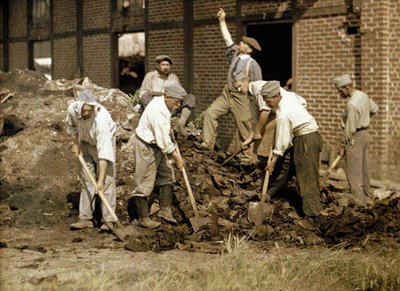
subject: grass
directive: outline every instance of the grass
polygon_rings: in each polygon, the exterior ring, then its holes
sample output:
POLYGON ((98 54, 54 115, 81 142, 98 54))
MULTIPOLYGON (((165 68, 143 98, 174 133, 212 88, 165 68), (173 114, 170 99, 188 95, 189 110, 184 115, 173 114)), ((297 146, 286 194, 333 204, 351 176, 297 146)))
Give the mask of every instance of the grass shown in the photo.
MULTIPOLYGON (((268 253, 262 253, 253 249, 247 239, 243 237, 228 236, 225 241, 226 252, 220 255, 216 255, 212 262, 199 262, 198 265, 186 270, 176 262, 178 266, 169 268, 161 272, 146 272, 131 274, 127 272, 117 275, 105 272, 98 274, 85 274, 76 281, 59 285, 55 289, 53 284, 44 282, 34 288, 36 290, 400 290, 400 259, 398 254, 394 253, 390 258, 341 249, 333 250, 322 248, 303 250, 293 250, 281 249, 278 244, 268 253)), ((17 288, 21 291, 25 288, 17 288)))

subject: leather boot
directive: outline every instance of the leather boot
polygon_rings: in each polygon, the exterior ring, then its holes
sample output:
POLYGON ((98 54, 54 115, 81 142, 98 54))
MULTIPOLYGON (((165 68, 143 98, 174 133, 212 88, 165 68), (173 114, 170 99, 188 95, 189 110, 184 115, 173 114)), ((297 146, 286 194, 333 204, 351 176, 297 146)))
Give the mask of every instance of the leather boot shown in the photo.
POLYGON ((172 185, 169 184, 162 187, 161 186, 160 193, 160 210, 158 214, 158 216, 162 218, 168 222, 173 224, 177 224, 177 222, 172 215, 172 209, 171 211, 172 202, 173 190, 172 185))
POLYGON ((160 226, 160 223, 154 221, 149 218, 148 205, 148 203, 147 198, 143 197, 135 197, 135 201, 139 219, 138 220, 138 225, 147 228, 152 229, 156 228, 160 226))

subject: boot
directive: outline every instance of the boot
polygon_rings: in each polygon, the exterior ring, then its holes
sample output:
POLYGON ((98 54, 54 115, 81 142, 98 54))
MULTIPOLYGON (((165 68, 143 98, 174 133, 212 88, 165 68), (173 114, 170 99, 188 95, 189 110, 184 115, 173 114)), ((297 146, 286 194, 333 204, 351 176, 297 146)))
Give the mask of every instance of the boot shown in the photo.
POLYGON ((168 184, 169 185, 164 185, 160 190, 160 210, 158 214, 158 216, 162 218, 168 222, 173 224, 177 224, 177 222, 172 215, 172 209, 171 211, 172 202, 173 190, 172 185, 168 184))
POLYGON ((160 223, 154 221, 149 218, 148 205, 148 203, 147 198, 143 197, 135 197, 136 206, 138 214, 139 219, 138 220, 138 225, 147 228, 152 229, 156 228, 160 226, 160 223))
POLYGON ((78 230, 88 228, 93 228, 94 226, 92 221, 91 220, 83 219, 79 219, 79 221, 70 225, 70 229, 73 230, 78 230))

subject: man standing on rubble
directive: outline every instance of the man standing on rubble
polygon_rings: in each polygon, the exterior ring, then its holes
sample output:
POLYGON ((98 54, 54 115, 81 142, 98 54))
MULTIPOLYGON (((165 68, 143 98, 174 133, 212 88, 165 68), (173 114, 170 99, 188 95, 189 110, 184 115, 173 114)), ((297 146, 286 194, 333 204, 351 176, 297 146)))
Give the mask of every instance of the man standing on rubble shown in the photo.
POLYGON ((369 138, 368 128, 370 123, 370 117, 379 111, 376 103, 372 100, 363 92, 354 88, 349 74, 345 74, 334 78, 334 84, 341 97, 348 99, 347 104, 342 117, 342 127, 344 131, 340 152, 340 156, 345 157, 346 165, 346 173, 351 192, 359 204, 365 205, 368 199, 370 183, 368 154, 369 138))
MULTIPOLYGON (((79 175, 82 185, 79 208, 79 221, 70 225, 70 229, 81 229, 93 227, 93 215, 95 203, 94 195, 102 190, 107 200, 114 211, 116 206, 115 179, 116 146, 115 139, 116 126, 108 110, 97 102, 91 91, 85 89, 79 95, 76 101, 71 104, 68 108, 66 121, 68 133, 74 135, 74 142, 72 152, 76 158, 81 152, 88 167, 91 171, 94 177, 97 177, 97 186, 93 185, 79 163, 79 175)), ((103 222, 106 221, 111 228, 115 222, 105 205, 102 205, 102 210, 103 222)), ((109 227, 105 223, 101 226, 101 230, 110 231, 109 227)))
POLYGON ((275 145, 271 162, 267 164, 267 169, 272 175, 277 170, 275 181, 272 181, 270 193, 272 197, 277 190, 288 182, 289 173, 295 171, 302 200, 302 207, 304 214, 311 217, 319 215, 322 210, 320 199, 319 174, 319 155, 322 148, 322 139, 318 131, 318 126, 315 120, 308 112, 302 103, 301 99, 290 96, 293 92, 282 91, 278 81, 270 81, 262 87, 261 93, 266 104, 272 111, 276 113, 276 130, 275 145))
POLYGON ((134 189, 132 192, 139 218, 138 225, 151 229, 158 227, 160 223, 152 220, 149 216, 149 212, 148 199, 152 192, 154 187, 160 187, 160 209, 158 216, 170 223, 176 224, 177 222, 172 215, 171 208, 172 204, 174 176, 173 170, 167 161, 167 157, 172 157, 175 161, 178 169, 182 170, 184 163, 176 144, 171 140, 171 112, 178 107, 186 92, 178 83, 173 83, 168 85, 164 86, 165 93, 154 97, 146 107, 140 119, 136 130, 135 151, 135 162, 134 189))
MULTIPOLYGON (((165 86, 174 83, 180 84, 179 77, 175 74, 170 72, 170 69, 173 64, 172 59, 167 55, 160 55, 156 57, 157 66, 156 70, 147 73, 142 83, 140 90, 140 103, 144 109, 149 103, 153 98, 154 96, 158 96, 165 91, 165 86)), ((184 136, 188 134, 185 128, 186 123, 195 107, 196 100, 194 95, 190 94, 186 94, 183 99, 181 106, 179 107, 180 111, 180 117, 176 126, 176 131, 180 134, 184 136)))
MULTIPOLYGON (((228 57, 230 64, 227 76, 227 83, 224 88, 222 93, 207 109, 204 114, 204 122, 202 134, 202 143, 198 145, 201 148, 213 150, 215 142, 218 123, 217 119, 229 112, 233 113, 239 133, 240 141, 242 142, 247 139, 252 128, 252 122, 253 118, 250 106, 250 101, 247 95, 234 88, 232 82, 232 77, 242 72, 249 77, 250 81, 256 81, 262 79, 261 69, 257 62, 249 55, 255 50, 262 51, 259 43, 254 39, 249 37, 243 36, 239 44, 234 44, 232 38, 225 21, 226 14, 221 7, 217 14, 219 20, 221 32, 227 46, 226 53, 228 57)), ((239 157, 242 163, 254 163, 253 149, 252 147, 242 153, 239 157)))

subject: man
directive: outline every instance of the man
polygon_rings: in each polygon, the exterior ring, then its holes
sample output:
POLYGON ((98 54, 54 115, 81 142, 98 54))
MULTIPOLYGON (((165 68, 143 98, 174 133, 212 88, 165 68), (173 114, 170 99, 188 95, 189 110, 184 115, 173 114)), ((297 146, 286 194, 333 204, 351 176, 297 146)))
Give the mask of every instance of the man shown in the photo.
MULTIPOLYGON (((250 57, 251 53, 255 50, 261 51, 261 47, 255 39, 248 37, 242 37, 242 41, 237 45, 233 43, 231 36, 226 24, 225 19, 226 15, 223 9, 220 8, 217 15, 219 20, 221 32, 226 43, 227 47, 227 54, 230 64, 227 76, 227 83, 224 88, 222 94, 209 106, 204 115, 204 122, 202 134, 202 138, 203 142, 198 146, 212 150, 215 144, 216 134, 218 124, 217 119, 231 111, 234 116, 239 133, 240 141, 242 142, 247 139, 252 128, 252 121, 253 117, 250 108, 250 101, 247 95, 237 90, 232 83, 232 77, 242 72, 249 77, 250 81, 262 80, 261 68, 254 59, 250 57)), ((252 147, 248 149, 239 156, 242 163, 252 163, 254 159, 252 147)))
POLYGON ((279 81, 270 81, 263 86, 261 93, 267 106, 269 106, 273 112, 276 112, 276 130, 275 145, 271 162, 266 166, 269 173, 273 174, 275 169, 278 170, 275 181, 272 181, 270 195, 274 195, 281 187, 287 183, 290 171, 295 171, 302 200, 302 207, 304 214, 311 217, 319 215, 322 209, 320 201, 319 174, 319 154, 322 149, 322 139, 318 131, 318 126, 315 120, 308 112, 299 98, 293 98, 293 93, 281 90, 279 81))
MULTIPOLYGON (((167 85, 174 83, 180 84, 179 77, 175 74, 170 72, 170 69, 173 64, 172 59, 167 55, 160 55, 156 57, 157 69, 146 74, 141 86, 140 91, 140 102, 144 109, 154 96, 158 96, 160 92, 164 92, 167 85)), ((194 109, 196 101, 195 96, 191 94, 185 94, 180 109, 180 117, 176 127, 177 132, 184 136, 188 134, 184 127, 191 114, 194 109)))
MULTIPOLYGON (((266 104, 261 93, 263 87, 270 81, 264 81, 262 80, 253 82, 249 82, 249 78, 240 73, 234 77, 234 86, 239 91, 251 95, 255 104, 258 109, 258 114, 255 114, 257 121, 247 140, 241 144, 242 148, 246 149, 253 140, 256 144, 255 151, 259 159, 261 168, 265 168, 267 159, 273 146, 276 123, 276 115, 266 104)), ((280 86, 280 91, 281 95, 289 96, 292 98, 297 98, 305 108, 307 105, 305 99, 294 93, 289 92, 280 86)))
POLYGON ((348 101, 342 117, 342 127, 344 131, 340 152, 340 156, 345 157, 346 165, 345 169, 351 192, 354 196, 358 203, 364 206, 368 198, 370 182, 368 156, 369 136, 368 129, 370 122, 370 117, 378 111, 378 107, 376 103, 369 98, 367 94, 354 88, 350 77, 347 73, 335 78, 334 83, 341 97, 348 99, 348 101))
POLYGON ((186 92, 180 85, 173 83, 164 87, 165 93, 154 97, 146 107, 140 119, 136 130, 135 153, 135 162, 134 189, 132 192, 139 218, 138 225, 151 229, 158 227, 160 223, 149 219, 148 199, 152 192, 154 187, 160 187, 160 209, 158 216, 170 223, 176 224, 177 222, 172 215, 171 208, 172 204, 174 176, 173 170, 167 162, 167 157, 172 157, 175 161, 177 167, 180 171, 183 167, 184 163, 176 144, 171 140, 171 112, 178 107, 186 92))
MULTIPOLYGON (((97 179, 97 186, 93 185, 79 163, 79 176, 83 187, 80 195, 79 214, 79 221, 70 226, 71 229, 81 229, 93 227, 93 215, 95 203, 94 195, 101 190, 114 211, 116 206, 115 179, 116 146, 115 141, 115 136, 116 126, 108 110, 97 102, 91 91, 85 90, 78 95, 78 100, 74 102, 68 107, 66 120, 68 133, 74 135, 74 143, 72 149, 73 154, 77 157, 82 153, 87 165, 97 179)), ((102 205, 102 210, 103 222, 108 222, 108 225, 113 226, 114 220, 104 205, 102 205)), ((102 224, 101 230, 110 230, 106 224, 102 224)))

